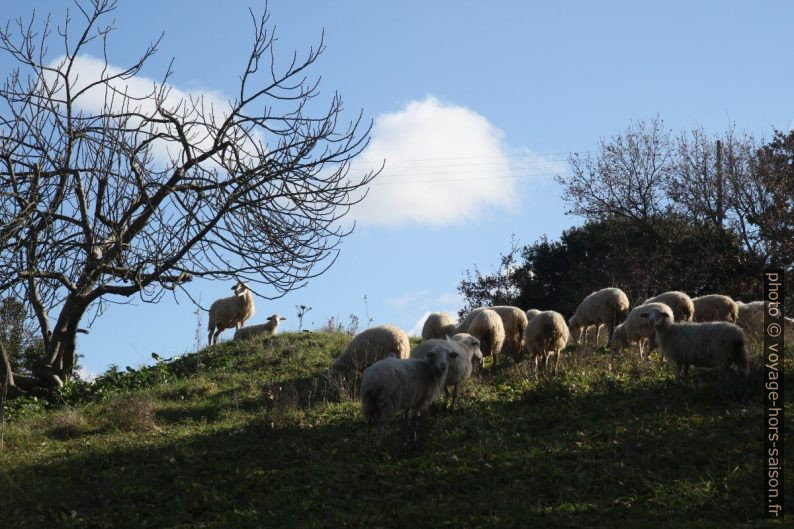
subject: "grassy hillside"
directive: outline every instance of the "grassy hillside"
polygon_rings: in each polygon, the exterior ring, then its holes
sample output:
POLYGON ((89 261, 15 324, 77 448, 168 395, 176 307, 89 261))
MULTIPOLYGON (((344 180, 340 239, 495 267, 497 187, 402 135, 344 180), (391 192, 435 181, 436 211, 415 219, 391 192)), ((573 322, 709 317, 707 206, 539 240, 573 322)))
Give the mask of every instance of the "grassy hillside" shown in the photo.
MULTIPOLYGON (((464 389, 460 413, 437 413, 426 425, 418 442, 408 443, 396 420, 377 451, 368 451, 359 402, 329 388, 323 375, 332 357, 341 351, 349 338, 341 334, 283 334, 268 342, 229 343, 137 371, 108 373, 93 385, 68 387, 54 399, 62 404, 42 411, 41 400, 13 402, 0 453, 0 514, 9 527, 650 527, 690 528, 756 527, 762 511, 762 392, 758 375, 745 379, 695 369, 689 385, 676 384, 669 365, 600 351, 567 351, 560 376, 547 380, 528 375, 525 365, 488 370, 464 389)), ((786 415, 794 417, 794 407, 786 405, 786 415)), ((786 510, 793 515, 790 491, 786 510)), ((794 447, 789 426, 786 441, 794 447)))

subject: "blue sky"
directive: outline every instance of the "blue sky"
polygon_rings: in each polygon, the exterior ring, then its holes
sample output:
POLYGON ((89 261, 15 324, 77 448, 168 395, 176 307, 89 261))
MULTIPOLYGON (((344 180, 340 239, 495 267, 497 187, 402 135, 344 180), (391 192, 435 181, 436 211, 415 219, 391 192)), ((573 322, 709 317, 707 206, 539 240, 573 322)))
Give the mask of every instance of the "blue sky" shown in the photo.
MULTIPOLYGON (((303 325, 316 328, 333 316, 347 322, 350 314, 412 330, 428 310, 457 310, 461 303, 455 291, 464 270, 477 266, 489 272, 514 233, 521 243, 530 243, 545 234, 552 238, 579 220, 566 215, 553 174, 567 170, 567 154, 595 149, 599 139, 625 128, 630 120, 660 116, 674 132, 702 126, 707 132, 723 131, 731 124, 760 136, 794 127, 794 70, 790 52, 794 5, 789 2, 498 2, 308 2, 291 0, 270 2, 271 24, 277 26, 278 48, 284 60, 318 42, 324 28, 327 49, 310 73, 322 77, 321 90, 326 99, 338 90, 351 117, 360 110, 375 123, 371 147, 353 169, 364 171, 386 157, 386 170, 373 186, 370 198, 353 215, 359 223, 355 233, 344 241, 336 266, 306 287, 273 302, 258 298, 254 324, 275 312, 288 317, 283 329, 297 329, 296 304, 312 305, 303 325)), ((122 0, 116 13, 117 27, 108 54, 113 65, 126 65, 164 30, 160 51, 141 74, 157 79, 174 58, 173 86, 184 91, 232 95, 251 42, 252 29, 247 2, 122 0)), ((151 352, 171 356, 193 350, 196 316, 187 296, 165 296, 160 304, 112 305, 78 343, 86 370, 99 373, 112 363, 135 366, 148 361, 151 352)), ((61 21, 67 2, 2 2, 2 19, 52 11, 54 21, 61 21)), ((206 306, 230 292, 231 283, 195 281, 187 289, 206 306)), ((206 344, 206 313, 202 313, 201 341, 206 344)), ((9 72, 8 58, 1 56, 0 71, 9 72)))

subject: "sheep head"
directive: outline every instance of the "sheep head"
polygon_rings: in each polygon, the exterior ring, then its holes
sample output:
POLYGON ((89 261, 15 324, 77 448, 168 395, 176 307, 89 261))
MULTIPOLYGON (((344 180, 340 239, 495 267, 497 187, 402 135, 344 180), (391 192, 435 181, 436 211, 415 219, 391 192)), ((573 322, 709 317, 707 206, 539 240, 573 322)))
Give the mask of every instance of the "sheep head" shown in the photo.
POLYGON ((441 377, 445 376, 449 366, 449 359, 454 359, 458 357, 459 353, 452 351, 447 351, 443 346, 436 346, 431 351, 426 354, 425 359, 434 369, 437 376, 441 377))
POLYGON ((641 317, 649 319, 650 323, 653 328, 658 329, 664 328, 668 326, 672 323, 670 315, 665 312, 661 311, 657 309, 651 309, 650 311, 644 312, 640 314, 641 317))

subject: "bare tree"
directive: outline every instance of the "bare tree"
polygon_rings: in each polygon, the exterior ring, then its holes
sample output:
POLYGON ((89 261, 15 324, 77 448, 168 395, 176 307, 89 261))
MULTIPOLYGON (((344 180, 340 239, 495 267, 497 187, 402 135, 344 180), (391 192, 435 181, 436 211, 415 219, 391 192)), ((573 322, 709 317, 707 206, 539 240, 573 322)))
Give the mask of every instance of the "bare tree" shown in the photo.
POLYGON ((242 66, 238 92, 228 101, 178 92, 169 84, 170 66, 158 83, 139 76, 157 49, 160 38, 148 46, 133 65, 117 68, 108 59, 110 37, 115 26, 108 20, 116 5, 114 0, 75 0, 76 11, 54 30, 49 17, 44 22, 16 20, 0 31, 0 48, 19 63, 0 89, 0 293, 24 299, 37 323, 47 352, 34 384, 60 384, 72 375, 75 359, 75 336, 84 317, 98 317, 109 299, 122 301, 136 294, 149 303, 196 277, 243 280, 268 286, 276 298, 326 270, 334 261, 340 242, 350 231, 339 222, 351 206, 363 198, 374 173, 349 177, 349 162, 365 147, 370 130, 357 119, 344 123, 342 100, 335 94, 326 105, 317 100, 318 84, 306 75, 325 48, 322 40, 302 57, 292 53, 283 66, 276 53, 267 13, 253 19, 253 46, 242 66), (63 54, 50 58, 47 48, 55 43, 63 54))
POLYGON ((557 175, 557 181, 565 187, 563 198, 570 206, 569 212, 593 221, 613 217, 645 222, 650 218, 663 213, 666 208, 665 189, 673 167, 673 151, 669 133, 664 129, 662 120, 657 117, 647 122, 641 121, 634 122, 624 131, 608 139, 601 139, 597 156, 574 154, 570 158, 571 175, 557 175))

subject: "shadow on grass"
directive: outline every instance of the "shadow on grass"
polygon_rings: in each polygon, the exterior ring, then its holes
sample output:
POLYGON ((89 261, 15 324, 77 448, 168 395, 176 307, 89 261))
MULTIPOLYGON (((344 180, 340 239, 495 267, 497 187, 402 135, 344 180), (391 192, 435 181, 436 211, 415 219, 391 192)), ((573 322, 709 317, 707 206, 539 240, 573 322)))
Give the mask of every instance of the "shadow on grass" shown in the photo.
MULTIPOLYGON (((397 421, 388 427, 379 454, 368 451, 364 423, 347 409, 317 401, 284 400, 283 410, 312 411, 300 424, 285 421, 272 426, 267 417, 268 405, 253 397, 241 404, 264 413, 235 428, 176 438, 161 434, 143 435, 122 445, 69 452, 47 463, 0 470, 0 511, 17 526, 112 527, 184 526, 241 527, 436 527, 446 525, 454 527, 585 527, 604 526, 725 527, 728 523, 749 525, 762 511, 760 474, 762 463, 760 387, 755 380, 709 378, 711 374, 697 373, 692 385, 679 385, 666 380, 641 380, 635 383, 618 383, 608 377, 595 378, 589 391, 580 394, 565 379, 551 379, 508 400, 467 401, 461 414, 438 414, 431 418, 427 442, 406 458, 397 421)), ((190 413, 217 415, 229 402, 215 395, 219 403, 190 413)), ((312 388, 310 377, 290 381, 298 394, 312 388)))

